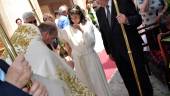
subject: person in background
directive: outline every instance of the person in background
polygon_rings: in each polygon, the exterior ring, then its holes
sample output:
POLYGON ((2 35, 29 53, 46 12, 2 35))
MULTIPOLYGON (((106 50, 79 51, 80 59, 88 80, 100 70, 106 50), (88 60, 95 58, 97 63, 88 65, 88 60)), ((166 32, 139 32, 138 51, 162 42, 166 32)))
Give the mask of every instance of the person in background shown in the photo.
POLYGON ((57 10, 59 9, 55 10, 54 14, 55 12, 55 21, 57 27, 58 25, 57 26, 59 18, 60 14, 59 16, 59 10, 57 10))
MULTIPOLYGON (((45 13, 44 15, 43 13, 43 21, 46 22, 55 22, 55 19, 53 15, 49 13, 45 13)), ((48 48, 52 50, 55 50, 58 46, 58 39, 57 38, 55 39, 50 43, 52 44, 47 44, 48 48)))
POLYGON ((68 14, 68 7, 65 5, 61 5, 58 10, 60 16, 59 17, 58 21, 57 26, 59 29, 63 29, 67 26, 69 25, 69 21, 67 16, 68 14))
POLYGON ((22 16, 24 23, 28 23, 33 24, 37 26, 37 21, 33 13, 31 12, 25 12, 22 16))
MULTIPOLYGON (((60 31, 64 29, 64 28, 70 24, 69 21, 68 16, 67 18, 68 14, 68 7, 65 5, 61 5, 58 10, 55 11, 55 18, 56 16, 55 22, 58 29, 58 31, 60 31)), ((72 60, 71 53, 71 49, 69 44, 65 42, 64 42, 61 40, 57 39, 58 45, 58 49, 55 51, 59 51, 56 53, 59 53, 62 58, 64 58, 67 63, 73 68, 74 68, 74 64, 72 60)))
POLYGON ((43 16, 43 21, 46 22, 46 21, 55 22, 55 19, 53 15, 49 13, 44 13, 43 16))
POLYGON ((137 28, 142 22, 142 18, 141 17, 138 13, 132 0, 115 0, 117 1, 120 12, 119 14, 116 13, 115 6, 112 0, 96 0, 96 1, 100 6, 100 7, 96 12, 97 17, 99 22, 99 26, 103 41, 105 49, 110 58, 115 61, 118 69, 130 96, 141 96, 139 91, 138 89, 140 86, 141 90, 142 96, 153 96, 153 91, 152 86, 147 73, 145 69, 145 63, 147 63, 144 56, 142 44, 143 43, 142 39, 138 33, 137 28), (125 31, 127 35, 127 39, 128 39, 131 50, 131 52, 129 52, 125 43, 126 39, 125 41, 122 30, 120 24, 123 24, 125 28, 125 31), (133 56, 134 64, 136 69, 136 73, 138 76, 138 80, 136 83, 136 81, 133 69, 132 70, 131 60, 129 56, 130 54, 133 56), (138 83, 137 83, 138 81, 140 85, 138 88, 138 83))
POLYGON ((93 4, 95 3, 92 3, 96 1, 91 0, 87 0, 86 3, 86 5, 87 13, 90 19, 94 25, 98 28, 99 28, 98 20, 97 19, 95 11, 93 8, 93 4))
POLYGON ((142 27, 150 25, 153 25, 143 29, 146 30, 146 40, 148 41, 150 52, 151 50, 151 55, 154 56, 157 52, 158 50, 159 52, 159 46, 157 40, 157 36, 160 32, 160 27, 159 25, 163 15, 165 14, 168 7, 167 4, 166 0, 136 0, 134 1, 138 9, 139 9, 139 13, 141 14, 142 18, 143 21, 141 25, 142 27))
POLYGON ((17 18, 16 21, 15 21, 18 26, 21 25, 22 25, 22 20, 19 18, 17 18))

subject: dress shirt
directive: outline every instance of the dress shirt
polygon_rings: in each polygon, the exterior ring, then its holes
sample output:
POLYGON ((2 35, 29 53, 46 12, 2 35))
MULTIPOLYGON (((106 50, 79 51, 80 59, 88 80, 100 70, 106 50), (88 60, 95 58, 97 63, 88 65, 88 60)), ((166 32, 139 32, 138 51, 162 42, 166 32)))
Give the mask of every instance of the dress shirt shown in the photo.
POLYGON ((4 81, 5 78, 5 74, 1 68, 0 71, 0 80, 3 81, 4 81))

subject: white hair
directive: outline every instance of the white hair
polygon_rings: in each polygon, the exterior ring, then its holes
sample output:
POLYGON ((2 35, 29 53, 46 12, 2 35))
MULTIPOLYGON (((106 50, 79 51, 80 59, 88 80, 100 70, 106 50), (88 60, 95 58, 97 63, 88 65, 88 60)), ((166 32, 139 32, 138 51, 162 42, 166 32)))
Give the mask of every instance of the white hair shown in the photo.
POLYGON ((68 11, 68 7, 65 5, 61 5, 58 10, 59 14, 63 14, 63 13, 68 11))
POLYGON ((22 17, 25 22, 27 18, 34 16, 35 15, 31 12, 25 12, 22 16, 22 17))

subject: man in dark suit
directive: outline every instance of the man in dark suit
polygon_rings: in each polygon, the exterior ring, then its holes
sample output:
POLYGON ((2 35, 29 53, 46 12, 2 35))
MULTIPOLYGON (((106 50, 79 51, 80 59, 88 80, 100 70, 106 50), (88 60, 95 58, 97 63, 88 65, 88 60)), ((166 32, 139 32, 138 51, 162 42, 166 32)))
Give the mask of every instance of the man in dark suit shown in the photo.
POLYGON ((135 80, 134 72, 133 72, 130 60, 128 55, 128 51, 126 47, 125 40, 123 36, 120 24, 123 24, 125 28, 128 39, 132 53, 136 68, 140 86, 141 86, 142 96, 153 96, 153 90, 149 78, 145 69, 144 64, 147 63, 144 57, 142 49, 142 42, 143 42, 140 36, 137 31, 137 27, 142 23, 141 17, 135 9, 136 9, 132 1, 133 0, 117 0, 120 11, 120 14, 117 15, 115 8, 115 7, 112 0, 96 0, 100 7, 96 12, 97 17, 99 22, 100 29, 103 40, 104 45, 107 53, 110 57, 116 61, 117 67, 123 79, 125 85, 128 90, 129 94, 129 96, 141 96, 139 93, 138 86, 135 80))
POLYGON ((30 66, 23 56, 21 55, 22 56, 18 56, 10 67, 9 66, 6 62, 0 59, 0 68, 2 73, 2 70, 5 74, 6 72, 5 80, 3 81, 0 80, 0 96, 47 96, 47 92, 44 86, 38 82, 37 81, 33 81, 33 85, 32 86, 29 90, 29 92, 27 88, 24 88, 26 84, 30 79, 32 75, 31 68, 30 66))

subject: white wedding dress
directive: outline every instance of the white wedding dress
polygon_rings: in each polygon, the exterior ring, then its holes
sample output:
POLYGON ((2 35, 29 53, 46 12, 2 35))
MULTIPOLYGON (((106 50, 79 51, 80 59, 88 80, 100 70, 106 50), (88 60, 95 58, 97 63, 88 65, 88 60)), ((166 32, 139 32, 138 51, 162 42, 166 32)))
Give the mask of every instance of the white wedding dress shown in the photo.
POLYGON ((73 60, 75 64, 75 68, 76 74, 80 80, 81 81, 85 84, 99 96, 111 96, 110 91, 101 63, 99 58, 97 54, 94 49, 95 42, 94 27, 91 22, 86 22, 86 24, 84 25, 80 24, 80 26, 83 30, 85 32, 81 32, 81 31, 70 26, 66 27, 65 30, 59 32, 59 38, 64 41, 69 43, 69 44, 72 49, 72 54, 73 60))

